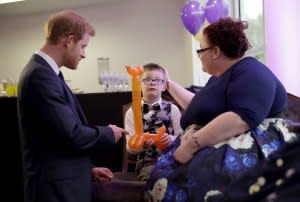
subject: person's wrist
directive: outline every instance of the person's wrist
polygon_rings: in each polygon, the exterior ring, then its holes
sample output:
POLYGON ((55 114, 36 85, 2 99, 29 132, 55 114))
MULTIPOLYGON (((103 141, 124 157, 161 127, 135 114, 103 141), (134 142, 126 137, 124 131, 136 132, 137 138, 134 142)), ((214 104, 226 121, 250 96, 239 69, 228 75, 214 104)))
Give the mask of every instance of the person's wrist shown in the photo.
POLYGON ((185 153, 186 151, 186 155, 193 155, 200 149, 200 145, 198 141, 197 144, 194 139, 197 138, 195 137, 197 136, 193 137, 194 134, 189 134, 189 137, 184 141, 183 141, 182 145, 184 148, 185 153))
POLYGON ((193 143, 195 146, 196 151, 202 147, 202 146, 198 139, 198 137, 195 133, 191 135, 191 139, 193 143))

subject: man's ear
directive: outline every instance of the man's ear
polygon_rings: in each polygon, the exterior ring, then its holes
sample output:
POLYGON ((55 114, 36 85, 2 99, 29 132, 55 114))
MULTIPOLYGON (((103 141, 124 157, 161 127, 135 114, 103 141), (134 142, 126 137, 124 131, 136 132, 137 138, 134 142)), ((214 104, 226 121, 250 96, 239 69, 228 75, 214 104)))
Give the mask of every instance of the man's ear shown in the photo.
POLYGON ((65 43, 65 47, 68 48, 72 42, 73 44, 74 42, 74 35, 67 35, 69 36, 65 37, 64 41, 65 43))

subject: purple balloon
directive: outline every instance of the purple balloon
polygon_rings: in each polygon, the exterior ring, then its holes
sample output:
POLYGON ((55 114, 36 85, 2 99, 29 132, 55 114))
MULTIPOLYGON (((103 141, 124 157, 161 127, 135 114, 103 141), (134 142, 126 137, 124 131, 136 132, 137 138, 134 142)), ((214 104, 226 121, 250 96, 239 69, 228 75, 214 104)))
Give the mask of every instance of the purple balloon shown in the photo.
POLYGON ((188 0, 184 5, 181 11, 181 18, 184 25, 187 30, 194 35, 197 34, 200 28, 204 22, 205 18, 205 13, 204 9, 201 5, 199 1, 195 0, 188 0))
POLYGON ((206 4, 205 11, 205 15, 207 20, 210 24, 215 22, 219 20, 221 18, 227 17, 229 13, 229 6, 226 0, 208 0, 206 4))

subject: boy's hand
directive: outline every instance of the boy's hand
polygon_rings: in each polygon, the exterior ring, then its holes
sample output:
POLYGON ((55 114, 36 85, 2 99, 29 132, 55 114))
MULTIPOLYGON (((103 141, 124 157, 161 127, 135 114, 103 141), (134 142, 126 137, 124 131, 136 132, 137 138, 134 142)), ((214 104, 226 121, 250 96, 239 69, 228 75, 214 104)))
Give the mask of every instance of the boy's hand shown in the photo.
POLYGON ((151 147, 155 144, 155 140, 148 140, 144 142, 143 148, 146 149, 150 148, 151 147))
POLYGON ((171 138, 167 133, 165 133, 161 136, 160 141, 160 142, 162 145, 166 145, 166 147, 170 145, 172 143, 171 138))

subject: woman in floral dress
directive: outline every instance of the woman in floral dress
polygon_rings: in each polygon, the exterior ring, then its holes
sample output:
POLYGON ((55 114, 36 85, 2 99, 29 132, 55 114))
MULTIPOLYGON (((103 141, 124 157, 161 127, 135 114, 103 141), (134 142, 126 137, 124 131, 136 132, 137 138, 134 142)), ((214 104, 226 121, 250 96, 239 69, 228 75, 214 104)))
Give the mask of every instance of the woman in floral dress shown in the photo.
POLYGON ((146 185, 146 201, 198 201, 196 202, 207 201, 213 197, 215 201, 222 195, 227 185, 247 172, 255 168, 272 153, 282 147, 286 142, 290 142, 296 139, 296 135, 287 130, 287 121, 281 116, 287 104, 287 94, 285 88, 272 72, 263 64, 253 57, 244 57, 245 52, 251 47, 244 31, 247 27, 247 23, 229 18, 225 18, 204 28, 200 42, 201 49, 197 51, 202 64, 203 70, 212 76, 205 86, 196 95, 182 87, 173 81, 169 81, 168 91, 184 110, 181 120, 181 125, 185 132, 172 143, 158 160, 146 185))

